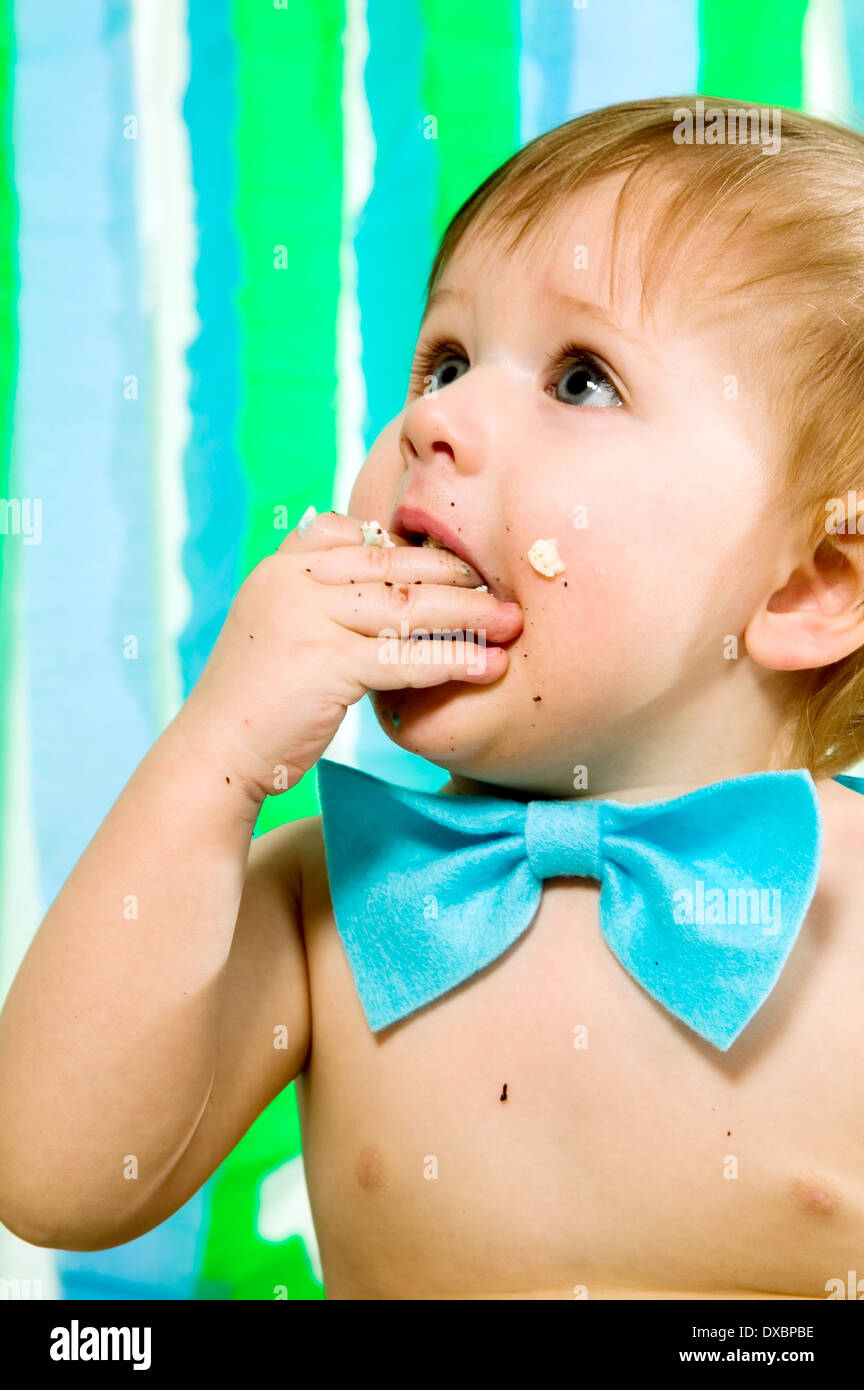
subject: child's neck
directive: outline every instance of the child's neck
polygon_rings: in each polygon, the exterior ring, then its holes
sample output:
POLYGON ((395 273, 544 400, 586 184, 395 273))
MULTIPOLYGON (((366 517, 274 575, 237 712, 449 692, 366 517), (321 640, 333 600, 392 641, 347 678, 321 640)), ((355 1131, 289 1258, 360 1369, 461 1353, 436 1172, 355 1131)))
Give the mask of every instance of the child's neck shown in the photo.
POLYGON ((499 779, 490 781, 453 772, 441 792, 450 795, 491 796, 523 802, 548 799, 608 799, 633 803, 667 799, 731 778, 762 772, 786 770, 799 765, 789 762, 790 728, 788 692, 780 682, 761 680, 748 670, 751 686, 738 698, 722 690, 705 691, 701 698, 663 701, 652 711, 642 710, 637 741, 627 725, 605 730, 602 739, 571 760, 586 764, 585 786, 575 782, 566 763, 562 773, 560 758, 548 765, 520 766, 515 750, 511 783, 502 783, 509 776, 506 764, 495 770, 499 779))
POLYGON ((452 773, 448 782, 440 789, 441 794, 454 795, 494 797, 522 802, 552 799, 599 799, 638 803, 674 798, 708 785, 735 777, 759 772, 785 770, 788 766, 779 755, 769 753, 765 755, 720 762, 709 756, 676 769, 677 776, 658 781, 655 769, 646 769, 646 780, 619 785, 613 776, 589 778, 587 787, 570 790, 550 791, 541 787, 505 786, 452 773))

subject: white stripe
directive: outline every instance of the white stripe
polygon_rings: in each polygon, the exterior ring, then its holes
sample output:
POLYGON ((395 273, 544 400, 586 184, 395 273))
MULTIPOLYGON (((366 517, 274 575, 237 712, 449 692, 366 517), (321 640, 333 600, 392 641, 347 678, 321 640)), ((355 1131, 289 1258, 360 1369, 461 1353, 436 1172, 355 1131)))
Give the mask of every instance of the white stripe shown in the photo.
POLYGON ((186 0, 133 0, 131 28, 134 102, 138 123, 135 196, 142 264, 142 305, 149 324, 151 345, 152 399, 141 399, 151 421, 154 582, 156 586, 156 713, 160 732, 182 703, 182 681, 177 640, 191 613, 192 595, 182 567, 182 545, 188 530, 188 512, 182 471, 183 455, 190 436, 192 418, 189 403, 190 376, 185 353, 201 329, 194 298, 195 238, 189 133, 182 116, 182 105, 190 74, 186 0))
POLYGON ((806 113, 845 125, 851 124, 853 117, 853 104, 842 0, 809 0, 803 24, 802 41, 802 106, 806 113))
MULTIPOLYGON (((27 649, 21 630, 23 605, 11 601, 19 582, 19 566, 14 543, 6 549, 6 592, 11 617, 10 648, 6 654, 9 684, 6 727, 0 730, 6 752, 6 784, 0 864, 0 1000, 2 1002, 45 913, 39 887, 35 815, 30 774, 32 738, 29 720, 27 649)), ((31 1295, 54 1301, 60 1296, 54 1253, 24 1242, 0 1225, 0 1276, 41 1282, 41 1287, 30 1282, 31 1295)), ((10 470, 10 495, 18 495, 11 482, 16 473, 13 448, 13 465, 10 470)))
MULTIPOLYGON (((362 367, 362 343, 357 285, 357 262, 354 241, 357 222, 374 184, 375 146, 371 115, 366 97, 364 71, 369 49, 366 0, 347 0, 345 25, 342 32, 343 52, 342 82, 343 168, 339 295, 337 311, 337 384, 336 403, 337 465, 334 479, 332 507, 345 513, 354 481, 366 457, 363 424, 366 408, 365 384, 362 367)), ((360 727, 360 704, 351 705, 325 756, 356 766, 360 727)))
POLYGON ((24 605, 10 600, 18 588, 20 571, 12 544, 6 550, 6 588, 11 617, 11 651, 7 653, 9 672, 7 727, 2 731, 6 753, 6 784, 3 814, 2 875, 0 882, 0 998, 4 998, 21 961, 44 915, 39 886, 38 857, 30 755, 33 746, 29 715, 29 681, 27 669, 27 647, 22 629, 24 605))

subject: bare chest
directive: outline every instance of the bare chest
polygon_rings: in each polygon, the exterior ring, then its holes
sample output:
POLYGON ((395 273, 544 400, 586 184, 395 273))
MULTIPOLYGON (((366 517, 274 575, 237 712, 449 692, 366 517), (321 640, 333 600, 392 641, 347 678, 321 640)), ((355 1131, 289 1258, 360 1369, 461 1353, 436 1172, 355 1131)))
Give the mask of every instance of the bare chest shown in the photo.
POLYGON ((377 1036, 365 1020, 330 909, 323 853, 304 870, 304 923, 312 998, 313 1040, 309 1063, 298 1084, 306 1174, 329 1297, 453 1297, 778 1296, 825 1297, 826 1282, 864 1264, 864 1111, 857 1100, 864 979, 856 979, 842 948, 843 929, 827 895, 818 895, 780 981, 753 1022, 727 1053, 720 1053, 668 1014, 629 976, 606 945, 597 923, 597 886, 574 880, 549 880, 532 926, 502 958, 449 994, 377 1036))

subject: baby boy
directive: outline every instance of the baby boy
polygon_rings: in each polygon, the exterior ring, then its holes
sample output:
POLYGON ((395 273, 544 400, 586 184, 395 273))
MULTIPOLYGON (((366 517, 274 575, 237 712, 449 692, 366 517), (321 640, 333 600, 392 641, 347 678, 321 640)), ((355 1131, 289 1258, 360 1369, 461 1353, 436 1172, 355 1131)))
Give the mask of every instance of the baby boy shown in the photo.
MULTIPOLYGON (((405 402, 371 447, 344 515, 313 510, 244 581, 197 687, 130 779, 45 916, 0 1015, 0 1219, 34 1244, 86 1251, 125 1243, 162 1222, 197 1191, 268 1103, 297 1080, 306 1175, 329 1299, 822 1298, 864 1264, 864 1110, 857 1084, 864 1044, 864 941, 855 887, 864 835, 864 798, 835 775, 855 764, 864 702, 864 562, 853 492, 864 476, 864 137, 784 110, 781 147, 770 160, 748 144, 683 144, 673 137, 684 98, 665 98, 597 111, 539 137, 494 173, 455 215, 436 259, 405 402), (429 991, 384 1027, 371 1026, 333 875, 351 876, 351 846, 335 807, 251 839, 260 806, 320 763, 348 707, 368 693, 387 737, 450 774, 432 814, 482 796, 487 816, 546 802, 655 804, 744 778, 735 811, 716 812, 714 855, 738 881, 726 847, 761 773, 788 774, 813 804, 803 826, 767 812, 745 836, 753 853, 816 866, 786 954, 728 1046, 694 1024, 609 945, 625 914, 591 870, 549 872, 527 921, 492 959, 429 991), (128 894, 140 904, 134 932, 120 911, 128 894), (65 1139, 61 1150, 45 1143, 46 1115, 65 1139), (121 1156, 137 1155, 138 1181, 125 1182, 121 1156)), ((788 930, 783 884, 772 881, 771 923, 730 925, 748 972, 750 939, 788 930)), ((388 939, 377 953, 407 980, 427 968, 410 919, 411 969, 388 939)), ((387 846, 389 873, 409 872, 414 844, 406 821, 387 846)), ((694 945, 693 972, 727 1007, 694 945)))

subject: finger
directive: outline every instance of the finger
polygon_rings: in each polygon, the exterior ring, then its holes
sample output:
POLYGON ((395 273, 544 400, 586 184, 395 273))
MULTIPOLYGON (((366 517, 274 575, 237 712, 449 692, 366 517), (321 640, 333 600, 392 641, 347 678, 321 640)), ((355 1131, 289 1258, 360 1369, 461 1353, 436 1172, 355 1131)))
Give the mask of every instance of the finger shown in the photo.
POLYGON ((304 571, 319 583, 336 585, 371 584, 397 585, 412 584, 456 585, 470 590, 483 585, 483 577, 474 567, 444 547, 415 546, 398 539, 402 542, 394 548, 362 545, 339 545, 331 548, 311 550, 301 557, 304 571))
POLYGON ((500 678, 507 669, 509 658, 508 652, 499 646, 468 642, 458 639, 452 641, 431 639, 399 640, 363 638, 360 642, 354 668, 357 678, 366 690, 381 691, 409 688, 427 688, 455 680, 475 684, 488 684, 500 678))
MULTIPOLYGON (((277 552, 300 553, 331 546, 360 545, 365 544, 363 520, 333 511, 317 513, 310 507, 277 548, 277 552)), ((391 537, 382 526, 380 533, 395 543, 393 548, 409 544, 400 537, 391 537)), ((366 523, 367 529, 371 532, 371 523, 366 523)))
POLYGON ((492 642, 510 641, 522 628, 522 611, 518 604, 504 602, 485 592, 442 584, 391 584, 363 581, 331 590, 327 603, 328 616, 345 628, 368 638, 394 634, 405 638, 419 633, 444 634, 469 630, 492 642))

